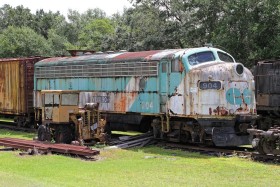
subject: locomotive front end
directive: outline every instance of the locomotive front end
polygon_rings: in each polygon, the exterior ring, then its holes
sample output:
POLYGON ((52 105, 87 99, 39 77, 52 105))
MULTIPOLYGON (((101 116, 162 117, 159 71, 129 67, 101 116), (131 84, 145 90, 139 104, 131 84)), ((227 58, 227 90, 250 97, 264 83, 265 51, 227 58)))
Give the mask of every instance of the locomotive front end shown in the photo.
POLYGON ((186 99, 187 103, 186 110, 186 114, 194 117, 204 132, 204 139, 210 139, 213 144, 217 146, 235 146, 247 144, 250 144, 251 138, 247 132, 247 129, 253 126, 257 116, 256 111, 255 94, 254 96, 255 86, 253 76, 249 70, 240 63, 236 63, 232 56, 223 51, 213 48, 207 48, 204 50, 196 52, 191 52, 183 57, 183 61, 187 71, 185 80, 186 88, 186 99))

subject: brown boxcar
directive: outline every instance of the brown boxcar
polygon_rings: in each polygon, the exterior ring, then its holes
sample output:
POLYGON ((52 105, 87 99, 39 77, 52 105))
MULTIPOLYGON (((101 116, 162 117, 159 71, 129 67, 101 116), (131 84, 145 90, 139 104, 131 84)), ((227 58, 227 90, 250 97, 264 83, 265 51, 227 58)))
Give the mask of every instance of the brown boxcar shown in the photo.
POLYGON ((15 121, 17 122, 19 126, 26 126, 33 125, 34 118, 33 99, 33 91, 34 85, 33 87, 34 75, 34 65, 37 61, 44 59, 41 57, 31 57, 29 58, 20 58, 0 59, 0 115, 5 116, 14 117, 15 121))

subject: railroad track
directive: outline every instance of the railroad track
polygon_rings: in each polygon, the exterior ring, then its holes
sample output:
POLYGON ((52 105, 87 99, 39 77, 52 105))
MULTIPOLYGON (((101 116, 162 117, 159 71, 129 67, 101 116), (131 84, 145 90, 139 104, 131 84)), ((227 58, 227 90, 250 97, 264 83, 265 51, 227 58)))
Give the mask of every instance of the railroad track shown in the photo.
MULTIPOLYGON (((194 145, 189 145, 177 143, 173 143, 162 141, 155 140, 152 133, 150 132, 144 134, 132 136, 122 136, 117 138, 119 139, 114 139, 110 141, 109 146, 104 149, 118 148, 127 149, 135 147, 142 147, 154 144, 157 146, 162 147, 166 149, 178 149, 186 151, 195 152, 199 152, 199 153, 213 156, 237 156, 242 158, 246 158, 258 161, 280 163, 280 155, 262 155, 258 153, 253 149, 249 147, 249 148, 244 147, 224 148, 210 147, 194 145)), ((10 125, 4 124, 0 121, 0 128, 8 129, 13 130, 29 132, 35 132, 37 129, 30 129, 14 126, 16 125, 10 125)))
POLYGON ((258 161, 274 163, 280 164, 280 155, 262 155, 256 152, 253 148, 249 147, 241 147, 221 148, 197 145, 192 145, 176 143, 172 143, 153 139, 153 137, 152 133, 145 133, 145 134, 134 136, 128 136, 120 137, 110 142, 110 147, 108 148, 122 148, 127 149, 135 147, 141 147, 149 145, 154 144, 157 146, 162 147, 166 149, 179 149, 184 151, 195 152, 212 156, 229 156, 227 157, 234 156, 250 159, 258 161))
POLYGON ((239 155, 243 157, 250 156, 253 151, 253 149, 251 148, 245 148, 241 147, 233 148, 226 148, 208 147, 204 146, 190 145, 175 143, 163 142, 159 142, 158 145, 167 149, 177 149, 194 152, 198 152, 202 154, 213 155, 221 156, 222 155, 239 155))
POLYGON ((154 144, 158 141, 154 140, 152 132, 149 132, 144 134, 132 136, 122 136, 117 139, 113 140, 109 142, 110 147, 106 148, 108 149, 113 148, 124 148, 122 149, 128 148, 139 147, 143 147, 149 145, 154 144))
POLYGON ((26 132, 34 133, 38 130, 37 129, 31 128, 19 127, 18 128, 17 123, 14 122, 0 121, 0 129, 6 129, 15 131, 19 131, 26 132))
POLYGON ((251 159, 257 161, 273 163, 280 164, 280 155, 262 155, 258 153, 252 148, 241 147, 227 148, 206 147, 202 146, 188 145, 176 143, 163 142, 159 142, 157 145, 166 149, 178 149, 186 151, 194 152, 198 152, 199 153, 214 156, 212 155, 219 156, 238 156, 238 157, 251 159))

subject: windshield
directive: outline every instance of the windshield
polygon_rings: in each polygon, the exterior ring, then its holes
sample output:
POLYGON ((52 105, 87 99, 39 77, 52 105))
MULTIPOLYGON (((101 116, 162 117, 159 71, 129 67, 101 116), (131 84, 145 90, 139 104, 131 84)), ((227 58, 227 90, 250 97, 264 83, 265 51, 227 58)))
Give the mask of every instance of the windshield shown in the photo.
POLYGON ((43 102, 45 107, 50 107, 59 106, 59 95, 57 94, 49 93, 45 93, 45 97, 43 98, 44 100, 43 102))
POLYGON ((191 65, 195 65, 211 61, 215 61, 215 57, 213 53, 210 51, 203 51, 205 52, 201 52, 193 54, 188 57, 189 64, 191 65))
POLYGON ((79 98, 79 94, 62 94, 62 105, 67 106, 77 106, 78 104, 79 98))

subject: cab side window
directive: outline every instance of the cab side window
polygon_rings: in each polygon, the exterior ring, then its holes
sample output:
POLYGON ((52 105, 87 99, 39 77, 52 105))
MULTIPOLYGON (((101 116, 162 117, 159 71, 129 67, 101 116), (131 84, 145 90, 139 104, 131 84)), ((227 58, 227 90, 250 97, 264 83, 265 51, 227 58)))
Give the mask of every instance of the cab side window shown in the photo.
POLYGON ((226 54, 221 52, 218 52, 218 55, 220 59, 221 60, 225 62, 234 62, 233 58, 226 54))
POLYGON ((167 64, 166 63, 162 63, 162 73, 166 73, 167 71, 167 64))

